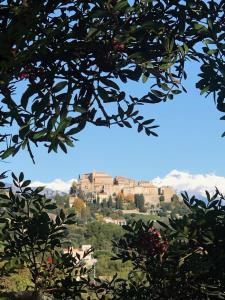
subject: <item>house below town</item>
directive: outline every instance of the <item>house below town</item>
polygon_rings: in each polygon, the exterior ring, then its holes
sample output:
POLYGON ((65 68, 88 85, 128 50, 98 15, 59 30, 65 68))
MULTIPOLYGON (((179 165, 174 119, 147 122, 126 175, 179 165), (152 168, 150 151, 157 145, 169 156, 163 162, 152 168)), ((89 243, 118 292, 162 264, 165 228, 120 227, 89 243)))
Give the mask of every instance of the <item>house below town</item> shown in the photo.
POLYGON ((64 255, 65 253, 69 253, 72 254, 73 257, 77 257, 81 259, 85 264, 85 265, 90 266, 94 266, 92 265, 96 264, 97 260, 93 258, 93 253, 94 252, 90 251, 92 247, 91 245, 82 245, 81 248, 76 248, 72 247, 64 248, 63 251, 64 255))
POLYGON ((126 223, 126 219, 122 218, 119 218, 113 219, 110 217, 106 217, 103 219, 105 223, 110 223, 115 224, 120 226, 125 225, 126 225, 127 221, 126 223))

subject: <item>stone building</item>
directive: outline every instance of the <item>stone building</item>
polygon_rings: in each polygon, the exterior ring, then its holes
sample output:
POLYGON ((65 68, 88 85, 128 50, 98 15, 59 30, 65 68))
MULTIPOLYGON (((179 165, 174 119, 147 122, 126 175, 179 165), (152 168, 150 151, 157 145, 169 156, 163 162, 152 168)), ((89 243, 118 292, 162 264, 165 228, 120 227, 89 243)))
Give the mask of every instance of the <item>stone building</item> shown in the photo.
POLYGON ((108 188, 112 187, 113 185, 113 177, 112 177, 107 174, 103 172, 93 172, 91 173, 83 174, 80 179, 79 177, 78 185, 80 189, 80 190, 90 192, 90 191, 93 192, 99 193, 104 191, 108 188))
POLYGON ((63 249, 63 253, 65 254, 68 253, 72 255, 73 257, 77 257, 77 253, 78 254, 80 258, 85 264, 86 265, 90 267, 90 266, 94 265, 97 261, 97 260, 93 258, 93 251, 91 251, 92 247, 91 245, 82 245, 81 248, 76 248, 70 247, 63 249))
POLYGON ((176 191, 172 188, 168 186, 164 186, 160 188, 159 189, 159 194, 163 196, 164 198, 164 202, 170 202, 172 197, 172 196, 176 194, 176 191))
POLYGON ((125 225, 127 224, 126 219, 122 218, 118 218, 114 219, 110 217, 106 217, 102 220, 106 223, 110 223, 115 224, 121 226, 125 225))
POLYGON ((80 176, 77 185, 78 193, 79 191, 88 195, 88 199, 96 200, 98 198, 101 203, 104 199, 108 199, 111 195, 114 200, 116 194, 123 192, 124 196, 131 194, 143 194, 145 199, 145 205, 153 205, 159 203, 159 197, 164 195, 165 202, 171 201, 172 196, 176 193, 174 189, 170 187, 163 187, 159 188, 151 183, 150 181, 138 181, 120 176, 117 176, 114 178, 104 172, 93 172, 91 173, 87 173, 80 176))

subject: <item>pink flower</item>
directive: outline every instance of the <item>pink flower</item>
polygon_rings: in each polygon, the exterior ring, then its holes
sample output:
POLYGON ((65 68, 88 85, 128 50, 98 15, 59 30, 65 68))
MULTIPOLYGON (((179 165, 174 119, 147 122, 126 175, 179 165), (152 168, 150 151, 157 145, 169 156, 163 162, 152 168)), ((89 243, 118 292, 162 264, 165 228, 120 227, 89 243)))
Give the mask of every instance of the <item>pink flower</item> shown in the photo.
POLYGON ((167 252, 169 245, 168 241, 162 239, 162 237, 159 231, 153 227, 150 227, 147 232, 142 232, 139 237, 138 242, 138 246, 141 252, 147 254, 151 256, 153 256, 157 254, 162 254, 166 252, 167 252))
POLYGON ((164 253, 167 252, 169 245, 168 241, 163 241, 165 242, 160 243, 159 247, 159 251, 160 253, 164 253))
POLYGON ((149 228, 148 232, 152 233, 153 235, 159 238, 161 238, 161 236, 160 232, 153 227, 149 228))
POLYGON ((19 74, 19 79, 21 79, 21 80, 29 78, 29 74, 25 72, 23 72, 19 74))
POLYGON ((116 50, 118 52, 123 52, 125 48, 125 45, 121 43, 120 43, 115 39, 113 39, 113 44, 112 42, 114 50, 116 50))

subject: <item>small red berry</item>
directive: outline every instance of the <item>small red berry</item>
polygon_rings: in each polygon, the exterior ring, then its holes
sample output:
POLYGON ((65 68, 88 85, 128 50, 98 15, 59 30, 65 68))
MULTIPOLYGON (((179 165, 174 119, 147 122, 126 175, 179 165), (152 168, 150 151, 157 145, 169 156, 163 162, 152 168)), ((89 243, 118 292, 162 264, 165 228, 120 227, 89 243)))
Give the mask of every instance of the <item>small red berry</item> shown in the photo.
POLYGON ((53 264, 54 262, 53 258, 52 257, 48 257, 47 261, 49 264, 53 264))

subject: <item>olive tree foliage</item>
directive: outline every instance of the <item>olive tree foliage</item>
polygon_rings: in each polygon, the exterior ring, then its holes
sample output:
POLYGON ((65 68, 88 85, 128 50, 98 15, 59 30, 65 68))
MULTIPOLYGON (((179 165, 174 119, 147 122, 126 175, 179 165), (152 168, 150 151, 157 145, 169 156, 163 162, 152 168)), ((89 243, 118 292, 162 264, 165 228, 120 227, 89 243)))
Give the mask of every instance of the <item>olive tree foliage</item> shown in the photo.
POLYGON ((196 87, 205 95, 213 94, 219 111, 225 112, 225 105, 223 101, 225 93, 224 74, 224 44, 225 6, 224 1, 178 0, 136 0, 132 2, 125 0, 92 1, 70 0, 5 0, 0 2, 0 82, 1 104, 0 108, 1 144, 1 159, 15 154, 22 148, 28 150, 33 159, 32 147, 41 143, 45 145, 49 152, 61 149, 67 153, 67 146, 73 146, 78 133, 89 123, 99 126, 109 127, 115 124, 121 127, 131 127, 136 124, 139 132, 143 130, 148 135, 156 136, 154 119, 145 120, 138 108, 145 103, 153 104, 172 99, 176 95, 186 91, 181 82, 187 77, 185 69, 186 61, 199 61, 201 69, 196 87), (139 98, 126 92, 124 87, 128 81, 142 81, 149 85, 149 92, 139 98), (13 126, 16 130, 4 129, 13 126), (18 93, 18 89, 24 93, 18 93))

